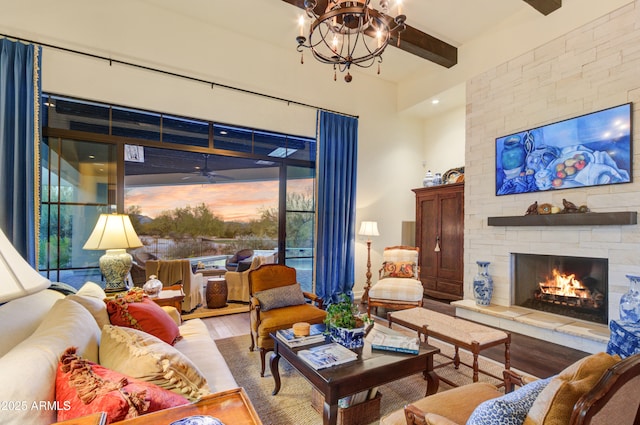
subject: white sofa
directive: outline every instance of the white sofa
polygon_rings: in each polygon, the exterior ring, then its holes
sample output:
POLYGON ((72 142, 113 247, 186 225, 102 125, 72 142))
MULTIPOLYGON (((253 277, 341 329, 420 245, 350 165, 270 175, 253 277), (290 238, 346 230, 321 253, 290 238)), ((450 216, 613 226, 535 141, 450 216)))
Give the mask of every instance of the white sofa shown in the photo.
MULTIPOLYGON (((61 355, 68 347, 77 347, 77 353, 91 361, 99 363, 99 347, 101 332, 98 322, 108 318, 102 310, 99 303, 81 303, 72 296, 66 297, 56 291, 48 289, 30 296, 14 300, 0 306, 0 376, 2 380, 0 387, 0 423, 20 425, 32 424, 47 425, 56 422, 57 416, 55 401, 55 381, 57 365, 61 355)), ((182 338, 173 346, 192 362, 206 379, 212 393, 238 387, 214 341, 211 337, 205 324, 199 318, 183 322, 179 327, 182 338)), ((100 300, 105 294, 98 285, 89 282, 80 289, 79 294, 100 300)))

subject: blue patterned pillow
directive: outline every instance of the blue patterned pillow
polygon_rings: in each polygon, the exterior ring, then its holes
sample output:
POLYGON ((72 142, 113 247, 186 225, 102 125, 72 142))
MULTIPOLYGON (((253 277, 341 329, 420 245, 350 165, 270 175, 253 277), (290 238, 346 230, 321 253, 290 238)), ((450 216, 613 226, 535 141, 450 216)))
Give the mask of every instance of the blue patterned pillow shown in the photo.
POLYGON ((483 402, 474 410, 467 422, 467 425, 521 425, 523 424, 528 412, 539 394, 544 389, 552 377, 535 381, 523 386, 517 390, 500 397, 483 402))

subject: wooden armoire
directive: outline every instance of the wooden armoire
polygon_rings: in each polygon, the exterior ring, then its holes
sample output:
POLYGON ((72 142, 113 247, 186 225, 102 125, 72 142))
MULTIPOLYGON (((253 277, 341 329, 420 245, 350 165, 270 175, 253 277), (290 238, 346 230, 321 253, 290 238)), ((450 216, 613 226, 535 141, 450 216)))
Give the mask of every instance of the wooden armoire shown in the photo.
POLYGON ((440 299, 459 300, 463 298, 463 283, 464 211, 464 183, 449 184, 413 189, 416 195, 416 244, 420 249, 420 276, 426 296, 440 299))

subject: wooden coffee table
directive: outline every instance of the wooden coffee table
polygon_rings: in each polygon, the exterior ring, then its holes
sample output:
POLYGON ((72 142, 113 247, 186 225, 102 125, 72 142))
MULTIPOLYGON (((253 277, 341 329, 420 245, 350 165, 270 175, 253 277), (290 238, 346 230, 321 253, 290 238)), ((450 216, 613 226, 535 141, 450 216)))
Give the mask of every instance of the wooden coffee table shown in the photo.
MULTIPOLYGON (((426 390, 426 396, 437 392, 439 381, 438 377, 433 371, 434 367, 433 356, 441 351, 437 348, 423 343, 418 354, 407 354, 376 350, 372 350, 367 342, 361 350, 356 361, 320 370, 315 370, 299 357, 296 352, 317 344, 302 347, 290 348, 279 340, 275 334, 271 334, 274 344, 274 351, 270 360, 271 372, 275 380, 274 396, 279 392, 281 385, 278 365, 280 357, 284 358, 308 380, 324 397, 323 425, 336 425, 338 416, 338 400, 346 396, 394 381, 414 374, 422 372, 427 381, 426 390)), ((329 336, 325 343, 330 342, 329 336)))

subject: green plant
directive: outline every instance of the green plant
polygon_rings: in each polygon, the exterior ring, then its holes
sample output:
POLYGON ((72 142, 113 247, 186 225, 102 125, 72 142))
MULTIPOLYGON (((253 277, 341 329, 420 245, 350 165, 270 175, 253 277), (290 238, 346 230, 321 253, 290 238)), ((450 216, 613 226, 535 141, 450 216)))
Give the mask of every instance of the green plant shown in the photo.
POLYGON ((327 314, 324 323, 329 327, 339 327, 349 329, 361 327, 366 323, 370 323, 371 321, 367 315, 360 315, 356 306, 348 295, 342 294, 339 302, 330 304, 327 309, 327 314))

